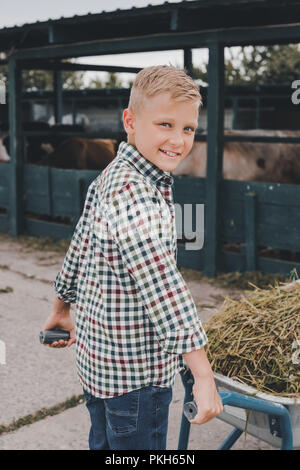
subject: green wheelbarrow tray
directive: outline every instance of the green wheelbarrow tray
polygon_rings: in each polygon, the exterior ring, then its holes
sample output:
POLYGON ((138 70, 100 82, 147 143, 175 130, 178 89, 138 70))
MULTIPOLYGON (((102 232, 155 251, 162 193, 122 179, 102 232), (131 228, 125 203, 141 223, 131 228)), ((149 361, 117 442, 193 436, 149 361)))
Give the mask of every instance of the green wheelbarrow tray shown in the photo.
MULTIPOLYGON (((300 399, 288 398, 258 392, 255 388, 250 387, 230 378, 214 373, 215 381, 223 403, 224 411, 216 418, 234 426, 234 430, 218 449, 222 450, 229 449, 245 430, 249 434, 266 442, 275 447, 286 449, 300 448, 300 399)), ((192 394, 193 378, 190 370, 180 371, 181 378, 185 389, 185 396, 184 403, 191 402, 193 398, 192 394)), ((189 422, 183 414, 178 445, 179 450, 187 449, 190 426, 189 422)))

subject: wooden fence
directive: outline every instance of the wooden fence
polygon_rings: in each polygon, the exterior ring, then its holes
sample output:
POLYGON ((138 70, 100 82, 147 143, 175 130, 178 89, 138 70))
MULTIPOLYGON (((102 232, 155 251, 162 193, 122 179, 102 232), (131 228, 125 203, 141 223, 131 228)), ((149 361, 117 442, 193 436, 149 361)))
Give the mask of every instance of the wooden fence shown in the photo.
MULTIPOLYGON (((287 250, 300 253, 300 186, 269 183, 257 183, 223 180, 221 186, 221 206, 220 211, 221 217, 217 224, 221 234, 221 244, 237 244, 240 252, 233 252, 220 248, 219 270, 224 272, 237 271, 255 271, 279 273, 287 275, 295 268, 300 276, 300 263, 275 259, 259 256, 259 248, 264 247, 276 250, 287 250)), ((205 204, 205 178, 176 177, 174 186, 174 201, 180 204, 205 204)), ((202 250, 185 250, 184 245, 178 244, 178 265, 199 270, 203 270, 205 266, 205 239, 210 235, 206 233, 202 250)), ((209 208, 205 206, 206 216, 209 208)))
MULTIPOLYGON (((234 271, 249 271, 276 272, 288 275, 295 267, 300 275, 300 263, 259 256, 259 248, 263 247, 300 252, 300 187, 291 185, 243 182, 223 180, 221 184, 221 215, 218 225, 221 235, 221 246, 219 254, 219 271, 227 272, 234 271), (238 248, 235 252, 225 250, 223 244, 236 243, 238 248)), ((82 210, 88 185, 98 176, 99 171, 81 170, 67 170, 31 165, 24 165, 23 191, 25 211, 24 230, 29 235, 45 237, 49 236, 56 240, 70 238, 82 210), (51 217, 67 218, 68 223, 51 222, 51 217)), ((196 204, 204 204, 205 210, 204 226, 209 208, 205 204, 205 178, 174 177, 174 202, 183 208, 186 203, 192 205, 194 217, 196 204)), ((9 232, 9 212, 10 163, 0 163, 0 232, 9 232)), ((178 265, 203 271, 205 264, 205 241, 209 234, 205 233, 203 249, 186 250, 184 243, 178 240, 178 265)), ((178 225, 183 226, 183 221, 176 220, 178 225)), ((196 229, 194 219, 192 228, 196 229)), ((181 214, 184 218, 184 209, 181 214)))

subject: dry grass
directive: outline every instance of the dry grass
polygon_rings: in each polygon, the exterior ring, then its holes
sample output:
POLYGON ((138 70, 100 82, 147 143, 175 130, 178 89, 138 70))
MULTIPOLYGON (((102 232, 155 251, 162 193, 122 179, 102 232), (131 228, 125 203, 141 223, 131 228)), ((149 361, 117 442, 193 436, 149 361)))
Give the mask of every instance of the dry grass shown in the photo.
POLYGON ((277 284, 269 289, 260 289, 254 286, 252 291, 238 301, 226 297, 221 309, 204 325, 209 340, 206 351, 214 372, 216 372, 244 383, 255 388, 259 391, 289 397, 300 397, 300 367, 298 363, 297 343, 300 339, 300 284, 292 290, 286 290, 285 286, 277 284))
POLYGON ((262 273, 258 271, 252 272, 243 272, 245 273, 235 272, 218 274, 216 277, 212 278, 207 277, 200 271, 180 267, 179 270, 186 281, 204 281, 216 286, 220 287, 245 290, 246 289, 252 289, 251 283, 260 288, 267 288, 279 282, 288 282, 289 278, 283 274, 262 273))

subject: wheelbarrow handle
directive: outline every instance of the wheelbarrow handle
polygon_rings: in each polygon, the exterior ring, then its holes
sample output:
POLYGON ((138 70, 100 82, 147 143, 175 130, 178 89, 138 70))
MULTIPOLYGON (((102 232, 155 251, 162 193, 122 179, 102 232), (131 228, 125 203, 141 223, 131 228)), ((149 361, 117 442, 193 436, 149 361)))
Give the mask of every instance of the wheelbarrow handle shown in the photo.
MULTIPOLYGON (((289 450, 293 448, 293 436, 289 413, 286 407, 280 404, 241 394, 234 392, 220 392, 219 394, 222 401, 223 405, 228 405, 239 408, 266 413, 274 416, 278 416, 280 420, 280 427, 282 435, 282 444, 281 449, 289 450)), ((195 401, 185 403, 183 410, 185 417, 189 420, 193 419, 197 413, 197 407, 195 401)))

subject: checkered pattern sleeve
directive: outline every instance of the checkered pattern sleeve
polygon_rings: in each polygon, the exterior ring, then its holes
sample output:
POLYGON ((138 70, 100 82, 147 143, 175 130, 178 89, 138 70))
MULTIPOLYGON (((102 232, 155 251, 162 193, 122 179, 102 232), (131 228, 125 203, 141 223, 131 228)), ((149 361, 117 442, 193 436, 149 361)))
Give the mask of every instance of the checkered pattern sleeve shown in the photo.
POLYGON ((143 302, 145 310, 154 326, 158 341, 167 353, 180 354, 199 349, 206 344, 207 339, 190 292, 176 265, 175 256, 167 249, 170 233, 169 218, 163 213, 158 199, 152 188, 139 182, 126 184, 107 206, 106 219, 108 234, 117 245, 122 260, 130 275, 134 280, 143 302))
POLYGON ((55 280, 53 284, 56 292, 57 297, 67 303, 72 303, 76 302, 77 281, 79 258, 80 246, 81 242, 82 216, 81 216, 77 224, 74 232, 67 252, 64 259, 61 271, 57 275, 55 280))
POLYGON ((89 185, 84 205, 83 211, 78 221, 76 226, 67 252, 64 259, 61 271, 57 275, 53 284, 58 298, 67 303, 75 303, 77 298, 77 293, 78 273, 81 255, 87 250, 86 241, 83 236, 84 231, 88 229, 89 223, 89 214, 95 193, 95 181, 89 185))

